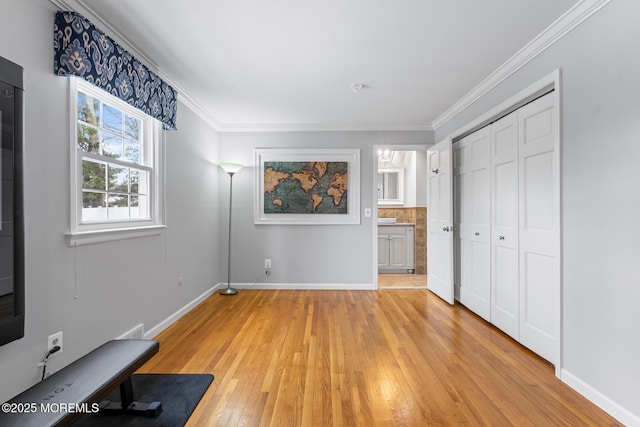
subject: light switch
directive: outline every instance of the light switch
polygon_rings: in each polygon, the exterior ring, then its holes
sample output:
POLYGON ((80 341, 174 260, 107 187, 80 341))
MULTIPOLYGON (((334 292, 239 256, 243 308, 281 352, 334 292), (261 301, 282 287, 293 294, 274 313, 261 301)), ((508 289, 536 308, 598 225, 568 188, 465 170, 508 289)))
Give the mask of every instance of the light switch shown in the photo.
POLYGON ((371 217, 372 213, 372 212, 371 208, 365 208, 364 211, 364 216, 367 217, 371 217))

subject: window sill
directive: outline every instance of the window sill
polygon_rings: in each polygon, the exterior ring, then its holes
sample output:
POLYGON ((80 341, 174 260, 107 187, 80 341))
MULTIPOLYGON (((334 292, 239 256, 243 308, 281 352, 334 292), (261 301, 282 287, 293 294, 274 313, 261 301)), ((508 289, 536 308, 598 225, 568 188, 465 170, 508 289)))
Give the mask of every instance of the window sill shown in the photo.
POLYGON ((92 231, 70 232, 65 234, 67 241, 69 247, 73 247, 120 240, 158 235, 162 234, 166 227, 165 225, 154 225, 150 226, 113 229, 92 231))

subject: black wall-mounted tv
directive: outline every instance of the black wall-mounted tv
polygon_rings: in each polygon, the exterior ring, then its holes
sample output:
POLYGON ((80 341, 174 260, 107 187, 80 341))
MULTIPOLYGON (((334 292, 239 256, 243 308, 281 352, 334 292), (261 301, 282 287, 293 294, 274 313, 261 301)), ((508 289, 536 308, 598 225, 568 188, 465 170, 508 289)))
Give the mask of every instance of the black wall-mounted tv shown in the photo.
POLYGON ((23 68, 12 62, 0 57, 0 208, 0 346, 21 338, 24 334, 25 301, 24 252, 23 182, 23 98, 24 94, 23 77, 23 68))

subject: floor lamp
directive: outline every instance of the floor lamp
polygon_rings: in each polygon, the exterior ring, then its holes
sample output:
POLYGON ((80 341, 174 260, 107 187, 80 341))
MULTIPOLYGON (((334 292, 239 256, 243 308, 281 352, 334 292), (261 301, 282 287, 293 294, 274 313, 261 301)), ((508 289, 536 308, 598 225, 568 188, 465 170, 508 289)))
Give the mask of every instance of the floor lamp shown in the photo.
POLYGON ((234 174, 243 168, 243 165, 239 164, 229 163, 223 163, 219 165, 230 177, 229 204, 229 216, 228 249, 228 264, 227 287, 220 290, 219 293, 223 295, 232 295, 237 294, 238 290, 235 288, 230 287, 231 279, 230 275, 231 269, 231 252, 232 208, 232 188, 233 178, 234 174))

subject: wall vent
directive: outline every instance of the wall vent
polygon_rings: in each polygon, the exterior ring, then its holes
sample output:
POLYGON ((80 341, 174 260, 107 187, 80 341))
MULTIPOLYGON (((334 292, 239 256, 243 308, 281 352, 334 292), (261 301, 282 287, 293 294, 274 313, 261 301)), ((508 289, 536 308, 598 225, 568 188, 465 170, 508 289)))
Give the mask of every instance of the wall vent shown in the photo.
POLYGON ((133 328, 123 334, 116 339, 143 339, 144 335, 144 324, 140 323, 133 328))

